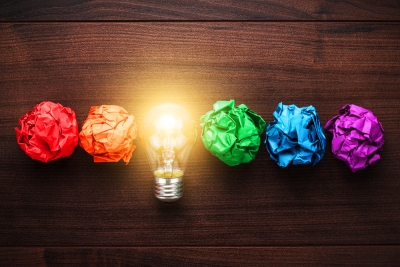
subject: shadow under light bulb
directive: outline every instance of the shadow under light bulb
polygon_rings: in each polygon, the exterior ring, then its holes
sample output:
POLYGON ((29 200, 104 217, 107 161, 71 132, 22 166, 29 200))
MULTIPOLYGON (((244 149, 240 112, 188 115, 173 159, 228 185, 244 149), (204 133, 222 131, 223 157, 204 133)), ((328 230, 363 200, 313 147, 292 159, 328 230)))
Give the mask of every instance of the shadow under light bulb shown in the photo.
POLYGON ((190 153, 194 145, 197 136, 196 125, 185 108, 174 104, 162 104, 151 109, 147 114, 144 121, 141 135, 142 143, 146 151, 150 166, 155 179, 155 196, 162 201, 167 202, 172 202, 181 198, 183 193, 183 187, 182 180, 190 153))

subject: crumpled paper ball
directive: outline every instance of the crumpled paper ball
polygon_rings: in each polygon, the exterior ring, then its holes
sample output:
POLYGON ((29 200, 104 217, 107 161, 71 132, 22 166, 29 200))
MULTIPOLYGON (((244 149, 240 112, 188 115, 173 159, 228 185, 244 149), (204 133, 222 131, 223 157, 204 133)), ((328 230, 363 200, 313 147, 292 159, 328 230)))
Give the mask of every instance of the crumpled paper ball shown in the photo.
POLYGON ((78 126, 75 113, 71 108, 64 107, 60 104, 44 101, 34 107, 34 108, 19 119, 19 124, 21 129, 15 127, 18 146, 29 156, 34 159, 44 162, 55 160, 59 158, 70 156, 73 152, 78 143, 78 126))
POLYGON ((326 144, 326 139, 315 108, 311 106, 299 108, 294 105, 284 105, 280 102, 273 114, 275 120, 269 124, 266 130, 266 136, 265 143, 271 159, 275 161, 280 167, 287 167, 291 162, 295 165, 304 164, 310 164, 314 165, 320 161, 324 156, 326 144))
POLYGON ((213 109, 201 117, 201 125, 203 129, 201 138, 206 149, 228 165, 233 166, 252 161, 255 157, 259 149, 260 143, 260 137, 266 126, 265 121, 258 115, 244 104, 234 107, 235 101, 232 100, 228 101, 218 101, 214 104, 213 109))
POLYGON ((94 162, 117 162, 121 159, 123 159, 127 165, 132 156, 132 153, 136 147, 133 143, 137 136, 137 126, 133 116, 128 114, 128 113, 124 108, 114 105, 91 106, 87 119, 85 121, 79 134, 80 141, 80 145, 83 149, 94 157, 94 162))
POLYGON ((368 166, 381 158, 378 151, 383 149, 384 139, 383 141, 384 131, 381 124, 371 111, 353 104, 345 104, 339 111, 339 115, 332 118, 327 122, 324 128, 333 135, 332 144, 332 151, 335 157, 345 162, 352 171, 355 172, 368 166))

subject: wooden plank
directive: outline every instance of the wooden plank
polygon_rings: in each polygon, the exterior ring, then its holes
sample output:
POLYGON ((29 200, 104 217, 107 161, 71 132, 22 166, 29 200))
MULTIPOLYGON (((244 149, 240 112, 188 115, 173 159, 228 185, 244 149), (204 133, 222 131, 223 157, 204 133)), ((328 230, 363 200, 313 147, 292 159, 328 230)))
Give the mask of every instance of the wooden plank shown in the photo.
POLYGON ((0 243, 4 246, 243 246, 300 245, 400 245, 400 187, 398 114, 400 110, 400 23, 218 23, 68 23, 0 24, 0 112, 1 116, 0 129, 0 243), (380 161, 354 174, 331 154, 329 145, 324 159, 314 167, 298 166, 282 169, 270 160, 263 146, 253 163, 230 168, 206 151, 199 139, 194 149, 185 180, 185 196, 179 202, 168 205, 158 202, 152 194, 153 183, 143 149, 139 145, 129 165, 118 164, 94 164, 91 157, 78 147, 71 157, 46 164, 30 160, 16 145, 14 129, 20 116, 44 99, 59 102, 74 109, 81 126, 91 105, 116 104, 124 107, 140 121, 148 109, 155 104, 170 101, 185 105, 197 119, 212 107, 218 99, 237 99, 237 104, 245 103, 269 122, 278 102, 302 106, 314 104, 324 124, 345 103, 354 103, 373 110, 384 126, 386 144, 380 161))
POLYGON ((354 266, 398 266, 400 259, 400 246, 370 246, 366 247, 352 246, 334 246, 320 247, 229 247, 159 247, 119 248, 114 247, 96 248, 62 248, 58 247, 42 248, 0 248, 0 266, 21 266, 25 267, 56 266, 184 266, 302 266, 335 266, 339 265, 354 266))
POLYGON ((288 0, 284 1, 278 0, 258 0, 242 1, 238 0, 200 1, 187 0, 165 1, 161 0, 111 1, 79 1, 75 0, 63 1, 42 0, 26 1, 1 1, 0 6, 0 21, 27 21, 94 20, 396 20, 400 20, 400 3, 395 0, 387 0, 377 1, 369 0, 359 1, 355 0, 341 1, 318 0, 304 1, 288 0))

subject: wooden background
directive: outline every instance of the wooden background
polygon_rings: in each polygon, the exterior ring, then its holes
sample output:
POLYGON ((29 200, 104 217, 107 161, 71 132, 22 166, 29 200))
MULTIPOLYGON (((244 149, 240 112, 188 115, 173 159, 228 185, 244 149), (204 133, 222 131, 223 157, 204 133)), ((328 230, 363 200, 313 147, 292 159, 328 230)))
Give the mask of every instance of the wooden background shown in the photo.
POLYGON ((142 1, 19 1, 0 2, 0 266, 211 266, 362 265, 400 266, 400 127, 400 1, 379 1, 285 0, 164 1, 160 0, 142 1), (354 174, 331 154, 331 136, 327 134, 328 145, 324 159, 315 166, 291 166, 283 170, 271 160, 263 144, 256 159, 251 163, 231 168, 206 151, 199 139, 193 151, 187 171, 183 200, 170 204, 160 203, 153 195, 153 181, 143 148, 137 146, 130 163, 94 164, 91 156, 78 147, 72 156, 46 164, 29 159, 16 143, 14 130, 20 117, 43 100, 58 102, 75 110, 80 127, 92 105, 111 104, 123 106, 140 121, 151 106, 164 102, 175 102, 188 108, 197 120, 218 100, 235 99, 237 104, 245 103, 269 122, 278 103, 315 106, 324 125, 344 104, 353 103, 372 110, 385 128, 385 145, 379 162, 354 174))

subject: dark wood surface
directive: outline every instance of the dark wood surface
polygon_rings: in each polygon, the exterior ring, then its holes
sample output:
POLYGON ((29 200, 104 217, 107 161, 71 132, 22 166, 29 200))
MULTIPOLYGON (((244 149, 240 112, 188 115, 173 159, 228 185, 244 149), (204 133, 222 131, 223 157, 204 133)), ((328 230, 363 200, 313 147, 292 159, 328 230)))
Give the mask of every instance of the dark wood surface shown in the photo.
POLYGON ((189 0, 176 0, 172 1, 158 0, 137 0, 133 1, 113 0, 105 0, 101 1, 95 0, 33 0, 29 1, 23 0, 3 0, 0 4, 0 21, 12 21, 19 20, 26 21, 61 20, 65 21, 78 20, 400 20, 400 4, 398 0, 348 0, 344 1, 334 0, 308 0, 304 1, 292 0, 213 0, 209 1, 189 0))
POLYGON ((245 266, 327 266, 335 265, 346 266, 398 266, 399 258, 397 247, 367 246, 338 246, 316 247, 301 246, 301 247, 185 247, 130 247, 76 248, 62 247, 40 248, 0 248, 0 257, 5 258, 1 265, 8 266, 34 267, 63 266, 236 266, 240 267, 245 266), (8 256, 13 255, 19 258, 18 262, 8 256))
POLYGON ((282 5, 291 7, 275 12, 274 7, 254 8, 258 1, 249 1, 248 7, 235 1, 221 4, 201 3, 211 9, 210 15, 184 13, 192 1, 163 2, 158 10, 145 8, 157 1, 135 4, 144 11, 138 19, 130 11, 136 5, 107 3, 106 13, 95 7, 104 2, 78 1, 67 4, 45 4, 30 7, 14 1, 2 2, 0 30, 0 252, 0 266, 192 266, 339 265, 400 265, 400 169, 399 165, 400 63, 400 22, 397 1, 381 2, 375 6, 364 1, 325 1, 327 16, 315 16, 316 3, 296 4, 285 1, 282 5), (372 110, 382 123, 385 130, 385 144, 380 161, 354 174, 332 155, 329 134, 327 151, 322 161, 315 166, 291 166, 283 170, 270 160, 263 143, 254 162, 230 168, 206 151, 200 139, 196 142, 186 174, 183 200, 171 204, 160 203, 153 195, 153 181, 143 148, 138 144, 130 163, 93 163, 93 158, 78 146, 72 156, 46 164, 29 159, 16 143, 14 130, 20 117, 44 99, 60 103, 75 110, 80 127, 92 105, 111 104, 123 106, 140 122, 147 110, 155 104, 172 101, 188 108, 197 120, 218 100, 235 99, 237 104, 244 103, 269 122, 278 103, 315 106, 323 125, 345 104, 354 103, 372 110), (82 20, 211 19, 220 21, 130 21, 124 22, 78 21, 82 20), (223 21, 223 19, 285 19, 285 21, 223 21), (33 23, 11 20, 53 20, 33 23), (340 21, 300 21, 304 20, 324 19, 340 21), (69 6, 70 13, 59 7, 69 6))

